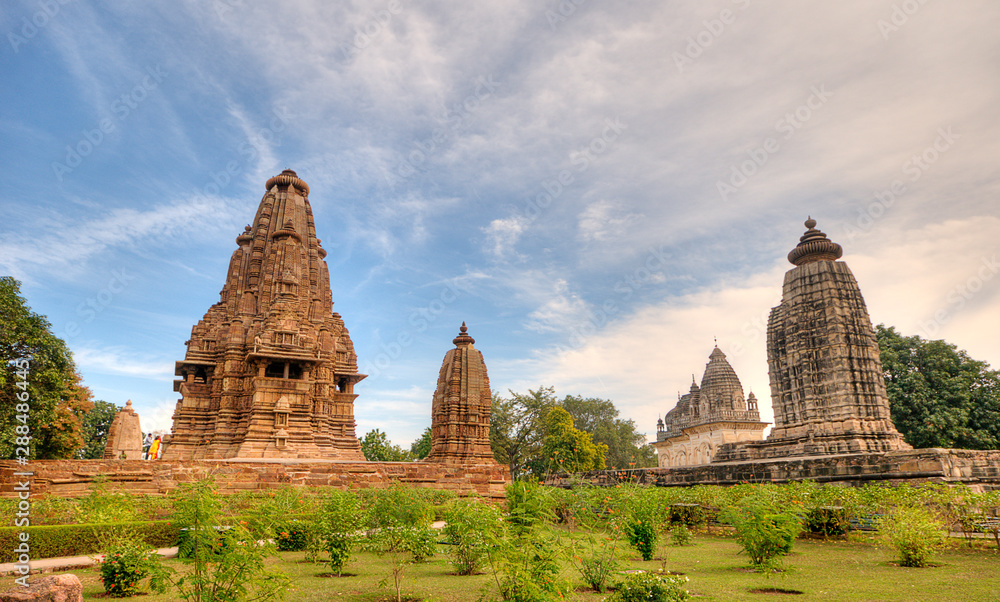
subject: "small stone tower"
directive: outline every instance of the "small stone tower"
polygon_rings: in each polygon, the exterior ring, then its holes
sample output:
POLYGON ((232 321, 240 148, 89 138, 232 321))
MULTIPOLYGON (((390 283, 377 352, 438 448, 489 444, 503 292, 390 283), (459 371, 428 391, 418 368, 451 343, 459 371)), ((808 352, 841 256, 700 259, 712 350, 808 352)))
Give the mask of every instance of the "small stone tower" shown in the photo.
POLYGON ((767 440, 768 456, 783 455, 882 452, 909 448, 892 424, 877 340, 857 282, 846 264, 837 260, 842 256, 842 248, 817 229, 815 219, 805 221, 807 230, 796 247, 788 255, 788 260, 796 266, 785 274, 780 305, 772 309, 768 322, 767 353, 775 425, 767 440))
POLYGON ((175 388, 181 395, 173 415, 173 428, 162 457, 167 460, 242 458, 315 458, 363 461, 353 416, 354 386, 366 376, 358 373, 356 353, 344 321, 334 312, 329 272, 315 228, 308 187, 291 169, 269 179, 253 223, 238 235, 220 299, 193 328, 184 360, 177 362, 175 388))
POLYGON ((141 460, 143 441, 139 417, 132 407, 132 403, 129 399, 124 407, 116 414, 109 429, 103 458, 111 460, 123 459, 134 460, 141 460))
POLYGON ((430 453, 424 461, 454 464, 495 464, 490 443, 491 389, 482 353, 474 348, 475 341, 467 332, 467 327, 463 321, 459 334, 453 341, 456 347, 446 353, 439 375, 432 406, 432 445, 430 453))

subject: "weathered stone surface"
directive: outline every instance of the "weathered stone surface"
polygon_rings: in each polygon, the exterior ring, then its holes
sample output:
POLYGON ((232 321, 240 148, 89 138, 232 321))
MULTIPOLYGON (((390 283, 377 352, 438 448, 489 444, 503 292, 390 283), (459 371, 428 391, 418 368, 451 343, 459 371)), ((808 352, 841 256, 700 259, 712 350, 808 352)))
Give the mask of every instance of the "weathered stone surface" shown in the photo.
MULTIPOLYGON (((453 491, 460 495, 477 495, 502 500, 509 475, 504 466, 482 462, 472 464, 411 462, 359 462, 328 460, 261 459, 230 459, 223 460, 164 461, 42 460, 32 461, 31 496, 35 497, 50 494, 66 497, 81 497, 87 495, 92 484, 99 476, 107 479, 111 488, 128 492, 161 495, 176 489, 180 483, 193 482, 211 476, 220 493, 229 494, 244 491, 268 490, 288 486, 329 486, 346 489, 353 487, 387 487, 396 482, 413 484, 417 486, 453 491), (135 475, 140 472, 144 480, 135 480, 135 475)), ((0 498, 17 498, 15 473, 25 470, 12 460, 0 460, 0 498)))
POLYGON ((430 462, 460 464, 486 464, 495 465, 489 437, 491 409, 491 393, 488 375, 482 353, 474 348, 475 341, 467 332, 467 327, 463 321, 459 335, 452 341, 457 347, 447 352, 442 365, 432 403, 432 448, 425 461, 430 462))
POLYGON ((104 459, 120 459, 135 460, 142 459, 142 433, 138 414, 133 410, 131 400, 128 400, 125 407, 116 414, 109 429, 106 447, 104 453, 104 459))
POLYGON ((756 398, 752 393, 745 399, 741 382, 723 352, 716 346, 709 357, 700 387, 692 380, 690 392, 680 397, 677 403, 657 425, 657 440, 653 445, 657 451, 658 465, 662 467, 699 465, 711 462, 719 446, 726 443, 761 440, 767 423, 760 421, 756 398))
POLYGON ((788 257, 797 266, 785 274, 781 304, 771 310, 767 335, 767 350, 771 395, 776 424, 765 442, 722 446, 716 458, 721 461, 790 456, 880 452, 910 449, 891 422, 889 404, 882 373, 878 344, 857 282, 846 263, 835 261, 843 250, 815 228, 816 222, 810 219, 806 223, 807 230, 788 257))
POLYGON ((684 467, 597 471, 574 475, 572 479, 566 474, 553 475, 544 482, 549 485, 568 487, 582 478, 597 485, 612 486, 622 481, 661 486, 730 485, 746 482, 785 482, 809 479, 821 483, 859 486, 872 481, 881 481, 891 484, 929 482, 964 484, 978 491, 1000 489, 1000 450, 967 450, 930 448, 888 452, 781 458, 735 462, 714 462, 705 465, 684 467))
POLYGON ((64 574, 52 576, 35 576, 28 578, 29 587, 17 586, 13 589, 0 593, 0 602, 82 602, 82 584, 74 574, 64 574))
POLYGON ((357 360, 349 333, 341 317, 333 311, 329 271, 316 233, 307 184, 289 169, 268 180, 252 226, 238 236, 219 303, 212 306, 201 321, 193 327, 184 361, 177 361, 175 390, 181 393, 173 418, 173 428, 162 457, 165 461, 210 458, 314 458, 364 460, 354 431, 354 386, 366 376, 358 373, 357 360))

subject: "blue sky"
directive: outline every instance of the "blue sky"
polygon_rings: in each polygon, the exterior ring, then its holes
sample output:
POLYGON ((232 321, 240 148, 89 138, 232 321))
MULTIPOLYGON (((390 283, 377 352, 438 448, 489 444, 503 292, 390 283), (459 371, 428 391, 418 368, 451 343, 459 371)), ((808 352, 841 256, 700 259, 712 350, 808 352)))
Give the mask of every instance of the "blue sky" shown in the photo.
POLYGON ((3 85, 0 96, 0 273, 22 279, 25 297, 67 341, 94 397, 120 404, 131 398, 146 428, 170 428, 173 370, 193 326, 218 298, 236 236, 252 219, 267 178, 291 167, 310 185, 318 235, 328 253, 335 306, 351 332, 365 379, 355 409, 359 434, 378 427, 405 446, 430 424, 431 398, 441 361, 463 320, 485 356, 494 391, 555 385, 557 393, 610 398, 652 438, 656 421, 703 370, 715 339, 770 415, 764 335, 767 311, 779 302, 782 274, 808 214, 843 248, 874 320, 926 338, 943 338, 998 366, 1000 194, 1000 5, 990 2, 845 1, 841 2, 514 2, 158 2, 29 1, 6 3, 0 21, 3 85))

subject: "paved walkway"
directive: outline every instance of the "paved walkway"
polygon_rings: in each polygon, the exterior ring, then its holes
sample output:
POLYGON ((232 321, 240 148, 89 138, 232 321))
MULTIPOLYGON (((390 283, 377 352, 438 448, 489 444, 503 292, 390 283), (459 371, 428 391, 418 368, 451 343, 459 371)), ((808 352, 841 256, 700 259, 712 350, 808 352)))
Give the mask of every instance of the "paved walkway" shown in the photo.
MULTIPOLYGON (((92 566, 98 563, 90 556, 75 556, 73 557, 47 558, 30 561, 30 568, 32 573, 41 572, 51 572, 92 566)), ((15 563, 0 563, 0 575, 5 575, 18 573, 15 563)), ((168 558, 176 557, 178 552, 178 547, 158 549, 156 553, 168 558)))

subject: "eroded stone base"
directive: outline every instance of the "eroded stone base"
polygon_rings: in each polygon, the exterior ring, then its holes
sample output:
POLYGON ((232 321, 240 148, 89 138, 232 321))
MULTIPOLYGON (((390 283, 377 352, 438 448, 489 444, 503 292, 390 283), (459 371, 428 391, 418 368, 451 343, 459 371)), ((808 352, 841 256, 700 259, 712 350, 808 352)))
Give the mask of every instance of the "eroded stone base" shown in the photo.
POLYGON ((64 497, 86 496, 96 476, 106 476, 113 488, 139 494, 162 495, 176 489, 180 483, 193 482, 212 476, 221 494, 279 488, 288 485, 315 487, 385 487, 398 483, 433 489, 452 491, 460 495, 477 495, 502 500, 509 475, 505 467, 498 465, 452 465, 410 462, 360 462, 272 460, 234 460, 200 460, 183 462, 119 460, 55 460, 35 461, 20 467, 15 461, 0 461, 0 497, 16 497, 15 486, 25 477, 15 477, 14 473, 33 472, 30 482, 30 495, 54 494, 64 497))
MULTIPOLYGON (((906 482, 937 482, 962 483, 980 490, 1000 489, 1000 451, 994 450, 985 451, 932 448, 889 452, 880 454, 848 454, 813 457, 796 457, 766 460, 735 462, 716 462, 706 465, 686 467, 594 471, 577 475, 597 485, 611 486, 626 481, 661 486, 730 485, 746 482, 783 482, 805 480, 855 486, 874 481, 884 481, 896 484, 906 482)), ((570 486, 569 475, 561 474, 545 479, 547 485, 570 486)))

